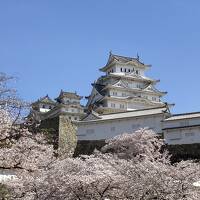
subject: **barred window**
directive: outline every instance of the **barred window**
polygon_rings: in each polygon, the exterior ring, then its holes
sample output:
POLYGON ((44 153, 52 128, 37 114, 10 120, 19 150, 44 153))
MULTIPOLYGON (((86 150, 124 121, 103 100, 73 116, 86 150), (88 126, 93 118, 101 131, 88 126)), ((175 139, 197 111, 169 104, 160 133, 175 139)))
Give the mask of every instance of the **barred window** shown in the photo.
POLYGON ((113 103, 111 103, 111 107, 115 108, 115 104, 113 103))
POLYGON ((120 104, 120 108, 124 109, 123 108, 125 107, 124 104, 120 104))

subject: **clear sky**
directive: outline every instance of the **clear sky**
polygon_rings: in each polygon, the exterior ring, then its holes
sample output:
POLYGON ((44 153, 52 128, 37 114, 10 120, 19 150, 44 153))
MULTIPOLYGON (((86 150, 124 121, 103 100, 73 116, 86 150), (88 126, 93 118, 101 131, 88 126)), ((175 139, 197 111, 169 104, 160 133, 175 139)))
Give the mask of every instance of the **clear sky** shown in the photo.
POLYGON ((152 78, 161 80, 157 88, 168 93, 164 100, 176 104, 173 113, 200 111, 200 95, 199 91, 200 81, 200 0, 194 0, 104 0, 19 0, 0 0, 0 71, 16 76, 19 78, 15 86, 18 90, 21 97, 29 101, 33 101, 47 94, 53 98, 57 97, 61 89, 68 91, 77 91, 80 95, 85 96, 89 95, 91 88, 91 83, 102 74, 97 70, 104 65, 107 61, 110 49, 115 54, 130 56, 136 56, 138 52, 141 59, 144 63, 153 65, 151 70, 146 74, 152 78))

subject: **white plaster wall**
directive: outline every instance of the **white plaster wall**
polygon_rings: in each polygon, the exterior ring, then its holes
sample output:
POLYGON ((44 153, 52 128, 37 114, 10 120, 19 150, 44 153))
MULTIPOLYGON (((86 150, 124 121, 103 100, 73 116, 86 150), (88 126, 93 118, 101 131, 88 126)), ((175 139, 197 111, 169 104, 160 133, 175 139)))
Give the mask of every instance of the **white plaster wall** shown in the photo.
POLYGON ((0 183, 5 183, 7 181, 17 179, 17 177, 13 171, 11 170, 0 170, 0 183))
POLYGON ((48 104, 40 103, 39 106, 41 112, 46 112, 50 110, 51 107, 51 110, 54 106, 50 104, 48 104), (43 107, 44 107, 44 108, 43 109, 43 107), (45 111, 45 109, 46 109, 46 110, 45 111))
POLYGON ((163 128, 176 127, 190 126, 195 125, 199 125, 200 123, 200 118, 192 118, 188 119, 177 120, 169 121, 164 121, 163 124, 163 128))
POLYGON ((77 126, 77 135, 79 140, 95 140, 111 138, 111 137, 124 133, 132 133, 140 128, 147 127, 154 130, 157 133, 162 133, 161 120, 163 120, 163 114, 158 114, 160 115, 149 116, 138 118, 132 118, 126 119, 128 118, 121 119, 117 119, 110 121, 101 121, 93 123, 92 122, 84 123, 78 123, 77 126))
POLYGON ((143 94, 142 97, 148 96, 147 97, 147 99, 151 100, 149 101, 154 101, 159 102, 159 96, 148 94, 143 94), (157 98, 155 99, 157 100, 153 100, 153 97, 157 98))
POLYGON ((109 90, 109 94, 112 96, 116 96, 121 97, 128 96, 141 95, 143 97, 147 96, 148 99, 152 101, 155 101, 151 98, 155 97, 157 102, 159 102, 159 96, 157 95, 153 95, 145 93, 141 93, 140 90, 139 90, 135 92, 131 92, 122 90, 121 88, 117 88, 115 89, 111 89, 109 90), (114 95, 114 93, 116 93, 117 91, 117 95, 114 95), (124 96, 122 95, 125 94, 124 96))
POLYGON ((140 88, 144 88, 145 86, 145 84, 141 82, 137 81, 128 81, 128 86, 133 89, 135 89, 136 87, 136 89, 140 88))
POLYGON ((44 108, 40 108, 40 112, 46 112, 50 111, 50 109, 44 108))
POLYGON ((132 73, 133 71, 133 67, 134 69, 134 73, 137 69, 139 72, 139 74, 143 76, 145 71, 145 70, 132 65, 116 65, 115 68, 116 66, 116 71, 117 73, 121 73, 121 68, 123 68, 123 72, 126 67, 126 71, 127 73, 129 69, 132 73))
POLYGON ((107 102, 107 107, 111 108, 122 109, 120 106, 120 105, 124 105, 124 109, 128 108, 127 107, 127 103, 123 102, 120 102, 120 99, 118 102, 109 100, 107 102), (112 107, 112 104, 115 104, 115 107, 112 107))
POLYGON ((73 102, 77 103, 80 103, 80 100, 71 98, 64 97, 63 99, 63 103, 75 103, 73 102))
POLYGON ((142 104, 139 102, 137 104, 134 102, 132 103, 128 103, 127 109, 128 107, 129 110, 133 109, 131 110, 140 109, 144 109, 149 107, 149 106, 142 104))
POLYGON ((177 144, 185 144, 200 143, 200 127, 194 127, 190 128, 178 129, 168 130, 164 130, 164 134, 165 142, 168 144, 174 145, 177 144))
POLYGON ((109 94, 112 96, 125 97, 129 95, 129 92, 123 90, 123 91, 119 89, 121 88, 118 89, 111 89, 109 90, 109 94), (112 94, 115 93, 116 93, 117 91, 117 95, 112 94), (122 95, 125 94, 124 96, 122 95))
POLYGON ((69 107, 70 108, 62 108, 61 111, 63 112, 67 112, 78 113, 78 112, 77 108, 73 108, 69 107))

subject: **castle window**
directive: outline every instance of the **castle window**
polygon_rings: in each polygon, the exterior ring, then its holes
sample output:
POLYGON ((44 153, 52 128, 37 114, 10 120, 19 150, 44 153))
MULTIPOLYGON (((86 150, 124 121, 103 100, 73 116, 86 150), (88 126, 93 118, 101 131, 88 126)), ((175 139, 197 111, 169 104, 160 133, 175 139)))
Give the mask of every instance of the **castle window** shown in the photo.
POLYGON ((136 70, 136 74, 139 74, 139 72, 140 71, 136 70))
POLYGON ((124 71, 126 72, 126 67, 124 71))
POLYGON ((129 72, 132 70, 128 69, 128 73, 129 72))
POLYGON ((152 97, 152 100, 155 101, 157 100, 156 97, 152 97))
POLYGON ((77 120, 77 117, 74 117, 74 120, 77 120))
POLYGON ((113 95, 116 96, 117 96, 117 92, 113 92, 113 95))
POLYGON ((123 72, 123 69, 121 67, 121 72, 123 72))
POLYGON ((45 108, 45 105, 42 105, 42 108, 45 108))
POLYGON ((115 104, 113 103, 111 103, 111 107, 115 108, 115 104))
POLYGON ((124 109, 125 105, 124 107, 124 104, 120 104, 120 108, 123 109, 124 109))

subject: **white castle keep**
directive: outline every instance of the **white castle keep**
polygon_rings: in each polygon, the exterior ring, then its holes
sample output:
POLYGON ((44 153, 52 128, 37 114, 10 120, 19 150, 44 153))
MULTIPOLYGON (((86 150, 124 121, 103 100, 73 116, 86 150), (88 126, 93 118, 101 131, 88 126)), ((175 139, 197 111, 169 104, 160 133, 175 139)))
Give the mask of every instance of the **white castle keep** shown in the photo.
POLYGON ((135 58, 126 57, 122 56, 114 55, 110 53, 108 61, 106 65, 99 70, 105 73, 105 75, 100 77, 96 82, 92 84, 93 88, 91 94, 88 98, 88 102, 86 106, 89 110, 92 109, 97 112, 102 114, 109 113, 126 111, 144 109, 148 108, 161 107, 166 104, 161 101, 161 97, 167 93, 165 92, 161 92, 154 87, 159 80, 154 80, 145 76, 145 71, 152 67, 141 62, 140 63, 139 57, 135 58))
POLYGON ((61 91, 59 97, 55 99, 56 101, 51 100, 47 95, 36 102, 32 104, 33 112, 35 117, 41 120, 51 118, 63 114, 77 126, 77 132, 78 140, 93 141, 106 139, 122 133, 131 133, 140 128, 146 127, 153 130, 157 133, 163 135, 167 144, 183 144, 200 143, 200 112, 190 113, 186 113, 174 115, 170 114, 170 107, 174 104, 169 104, 160 100, 166 93, 156 89, 156 85, 159 81, 145 76, 145 71, 152 67, 141 62, 138 56, 134 58, 116 55, 110 53, 107 64, 99 70, 105 73, 92 84, 92 90, 90 95, 86 97, 88 101, 85 107, 79 104, 81 97, 75 93, 65 92, 61 91))

